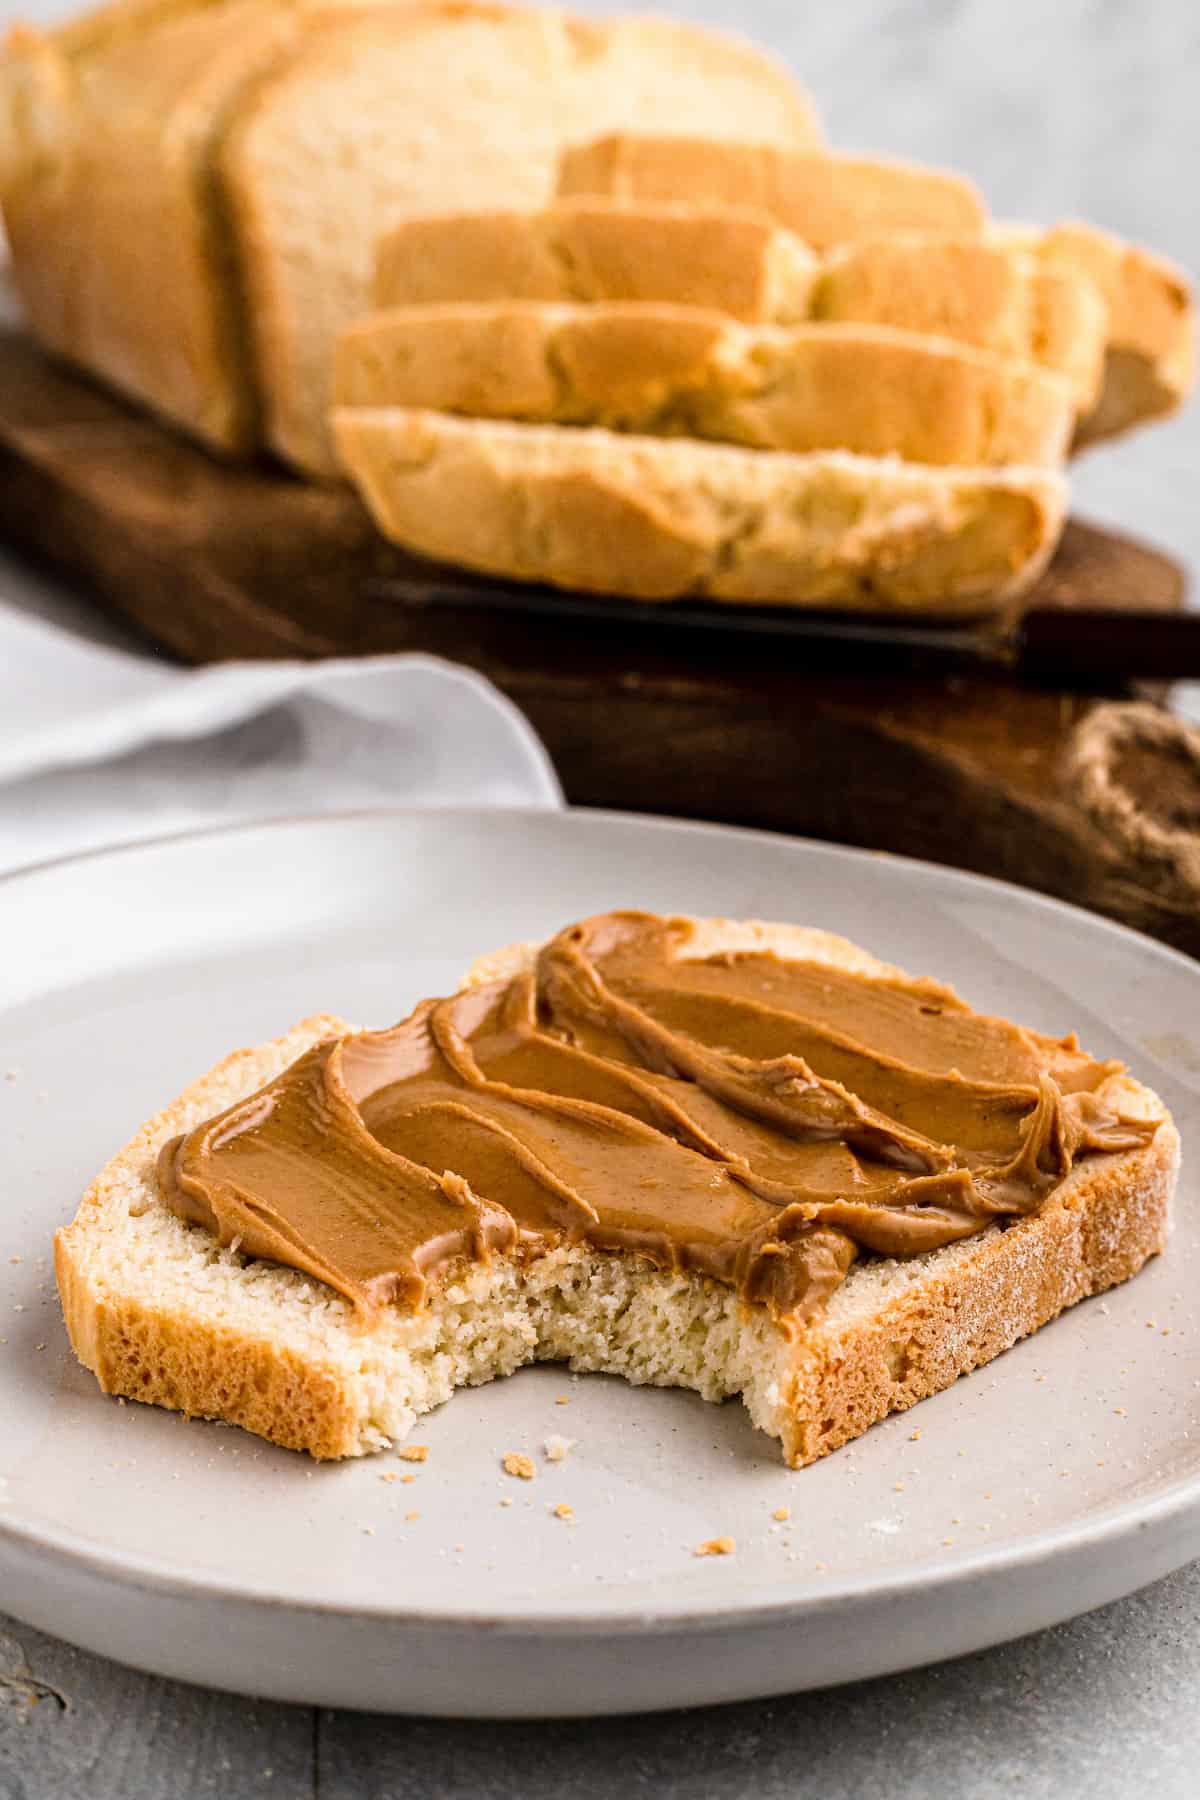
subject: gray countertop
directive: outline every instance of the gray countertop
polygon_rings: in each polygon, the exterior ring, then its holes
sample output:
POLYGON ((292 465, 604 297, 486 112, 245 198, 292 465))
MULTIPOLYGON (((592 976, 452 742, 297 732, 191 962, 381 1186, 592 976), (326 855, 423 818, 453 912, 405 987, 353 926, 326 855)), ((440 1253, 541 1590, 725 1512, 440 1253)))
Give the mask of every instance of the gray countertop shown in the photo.
MULTIPOLYGON (((1063 1796, 1089 1791, 1101 1800, 1151 1793, 1164 1800, 1200 1792, 1200 1564, 1078 1622, 957 1663, 824 1694, 622 1722, 465 1725, 323 1713, 214 1695, 129 1672, 0 1618, 0 1800, 258 1795, 493 1800, 655 1795, 660 1800, 782 1800, 786 1796, 1063 1796)), ((1151 244, 1194 271, 1200 264, 1200 209, 1194 188, 1200 161, 1200 5, 1186 0, 848 0, 824 7, 793 0, 657 0, 664 9, 753 32, 788 56, 819 100, 835 144, 956 165, 976 177, 998 215, 1032 220, 1077 214, 1151 244)), ((1076 473, 1077 509, 1154 542, 1193 566, 1200 561, 1200 404, 1174 422, 1082 460, 1076 473)), ((38 0, 0 12, 47 18, 69 9, 59 0, 38 0)))

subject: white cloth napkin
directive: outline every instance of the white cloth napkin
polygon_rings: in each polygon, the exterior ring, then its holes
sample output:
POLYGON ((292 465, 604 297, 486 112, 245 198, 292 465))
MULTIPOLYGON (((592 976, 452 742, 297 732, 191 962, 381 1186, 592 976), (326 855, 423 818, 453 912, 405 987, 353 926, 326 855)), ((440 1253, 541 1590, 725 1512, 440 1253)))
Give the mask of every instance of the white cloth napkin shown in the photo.
POLYGON ((70 603, 5 559, 0 561, 0 870, 101 846, 238 820, 390 805, 561 805, 561 790, 543 746, 517 708, 480 676, 438 659, 416 655, 333 661, 224 664, 190 671, 140 650, 96 640, 92 626, 76 630, 70 603))

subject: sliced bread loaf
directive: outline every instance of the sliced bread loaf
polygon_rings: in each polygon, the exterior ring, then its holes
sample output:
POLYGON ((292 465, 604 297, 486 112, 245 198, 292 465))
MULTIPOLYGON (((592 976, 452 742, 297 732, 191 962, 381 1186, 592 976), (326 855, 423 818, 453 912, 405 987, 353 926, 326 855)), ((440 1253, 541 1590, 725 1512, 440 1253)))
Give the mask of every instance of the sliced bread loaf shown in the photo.
POLYGON ((734 210, 648 204, 630 209, 609 199, 581 199, 534 210, 505 208, 413 216, 382 238, 375 259, 374 304, 379 309, 429 304, 520 300, 550 302, 655 301, 709 308, 749 322, 797 322, 807 317, 818 259, 799 239, 762 216, 734 210))
POLYGON ((475 305, 410 307, 377 314, 354 326, 338 343, 334 401, 348 407, 421 407, 480 417, 605 427, 655 435, 693 437, 788 452, 837 449, 934 465, 1055 464, 1063 458, 1074 423, 1073 395, 1065 380, 1048 371, 949 342, 869 325, 747 326, 696 308, 630 303, 575 305, 494 302, 475 305))
POLYGON ((368 309, 375 244, 384 231, 412 210, 537 205, 549 197, 561 144, 569 137, 669 116, 682 128, 735 136, 750 130, 781 144, 812 143, 815 128, 807 102, 781 67, 750 47, 687 25, 652 17, 578 21, 550 10, 479 4, 466 0, 430 0, 357 18, 337 17, 261 80, 240 109, 219 164, 237 225, 270 444, 299 467, 320 474, 332 469, 327 423, 333 348, 338 332, 368 309))
MULTIPOLYGON (((1163 1121, 1145 1148, 1082 1158, 1036 1213, 907 1260, 873 1255, 856 1263, 817 1319, 790 1337, 763 1306, 745 1305, 733 1289, 699 1275, 659 1271, 639 1258, 564 1245, 521 1265, 497 1253, 488 1264, 450 1268, 419 1313, 389 1308, 367 1326, 336 1291, 294 1270, 247 1257, 165 1207, 155 1178, 156 1155, 167 1141, 263 1086, 313 1045, 351 1027, 326 1015, 306 1021, 284 1037, 225 1059, 146 1125, 94 1181, 55 1247, 56 1272, 72 1346, 105 1392, 236 1424, 278 1443, 324 1458, 359 1456, 388 1446, 461 1385, 476 1384, 540 1359, 696 1390, 712 1401, 740 1393, 756 1425, 780 1439, 785 1460, 795 1468, 811 1462, 988 1361, 1074 1303, 1131 1277, 1165 1243, 1178 1157, 1178 1135, 1152 1092, 1120 1076, 1123 1112, 1163 1121)), ((825 932, 714 919, 696 930, 696 954, 766 947, 790 958, 871 974, 895 974, 863 950, 825 932)), ((492 980, 516 974, 532 953, 519 948, 481 960, 471 979, 492 980)))
POLYGON ((1090 410, 1098 396, 1104 360, 1108 308, 1085 274, 1048 269, 1022 245, 903 232, 843 246, 819 258, 792 232, 760 215, 745 210, 583 197, 525 211, 505 209, 414 216, 383 237, 377 255, 374 297, 376 308, 521 300, 553 302, 653 301, 715 309, 747 322, 799 323, 806 319, 876 324, 939 336, 1052 369, 1069 379, 1080 411, 1090 410))
POLYGON ((559 144, 568 131, 647 121, 664 102, 695 129, 746 131, 757 117, 767 138, 808 144, 818 133, 802 93, 769 57, 696 28, 653 21, 576 22, 551 12, 432 0, 117 0, 48 35, 17 30, 0 65, 0 190, 17 283, 31 327, 48 347, 112 382, 216 447, 240 452, 258 446, 260 382, 280 381, 267 406, 277 443, 320 467, 333 331, 368 306, 370 257, 380 230, 408 208, 543 198, 559 144), (245 129, 229 152, 228 178, 244 242, 237 244, 221 166, 228 133, 245 115, 245 129), (264 307, 251 346, 246 306, 264 307))
MULTIPOLYGON (((1032 353, 1076 379, 1085 395, 1095 350, 1095 307, 1077 297, 1080 284, 1089 283, 1108 308, 1105 364, 1098 399, 1093 394, 1077 431, 1080 444, 1113 435, 1175 409, 1195 380, 1195 322, 1190 290, 1184 276, 1167 261, 1095 228, 1070 221, 1047 231, 1025 226, 985 225, 982 204, 970 184, 953 175, 889 163, 789 151, 755 142, 735 144, 632 133, 612 133, 564 151, 557 190, 563 196, 607 196, 626 204, 727 205, 758 210, 820 250, 912 231, 970 238, 984 232, 991 247, 1025 250, 1041 267, 1074 283, 1073 299, 1061 289, 1028 292, 1016 309, 1029 312, 1029 329, 1042 334, 1050 354, 1032 353)), ((814 307, 834 306, 829 316, 865 318, 922 330, 956 277, 963 283, 959 304, 948 311, 967 321, 991 313, 998 291, 995 274, 983 274, 987 260, 955 266, 955 252, 947 248, 926 265, 920 252, 874 250, 832 272, 826 301, 816 289, 814 307), (942 260, 945 276, 929 275, 942 260)))
POLYGON ((864 237, 897 231, 939 232, 969 237, 982 231, 986 220, 985 204, 970 180, 953 172, 891 161, 829 154, 777 145, 756 130, 753 141, 727 142, 682 134, 669 136, 615 131, 589 142, 574 142, 563 152, 558 171, 558 194, 608 196, 625 203, 666 203, 743 208, 762 212, 820 251, 864 237))
POLYGON ((1066 491, 1061 476, 1049 469, 935 469, 835 452, 802 455, 581 429, 461 419, 430 411, 340 408, 333 417, 339 455, 385 535, 418 554, 508 577, 656 601, 691 595, 721 600, 950 614, 984 613, 1034 580, 1053 551, 1063 521, 1066 491))

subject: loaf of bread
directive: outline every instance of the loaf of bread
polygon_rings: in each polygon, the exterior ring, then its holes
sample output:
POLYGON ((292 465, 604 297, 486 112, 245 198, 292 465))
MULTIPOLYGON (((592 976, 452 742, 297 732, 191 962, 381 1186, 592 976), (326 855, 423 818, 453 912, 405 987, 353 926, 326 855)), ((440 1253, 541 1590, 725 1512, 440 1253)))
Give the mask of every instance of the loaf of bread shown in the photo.
POLYGON ((654 435, 696 438, 782 451, 841 450, 934 465, 1056 464, 1063 458, 1074 424, 1074 401, 1068 382, 1052 372, 953 343, 883 327, 850 325, 748 326, 699 308, 612 302, 581 305, 494 302, 453 306, 414 306, 370 316, 342 336, 335 366, 335 400, 341 406, 430 408, 474 417, 605 427, 654 435))
MULTIPOLYGON (((228 1057, 145 1125, 89 1187, 73 1223, 57 1235, 56 1270, 71 1345, 105 1392, 236 1425, 319 1458, 352 1457, 384 1449, 464 1383, 477 1384, 539 1359, 697 1391, 712 1402, 740 1393, 756 1426, 779 1439, 786 1463, 806 1465, 987 1362, 1071 1305, 1130 1277, 1165 1244, 1179 1152, 1177 1133, 1154 1093, 1118 1075, 1122 1113, 1161 1122, 1144 1148, 1083 1157, 1034 1214, 994 1224, 955 1244, 902 1259, 879 1254, 859 1260, 813 1322, 789 1336, 764 1305, 747 1305, 733 1288, 694 1273, 658 1270, 639 1257, 564 1244, 525 1262, 495 1253, 488 1262, 449 1270, 417 1313, 390 1308, 367 1325, 335 1290, 293 1269, 250 1258, 169 1210, 160 1197, 154 1165, 164 1143, 262 1087, 314 1044, 351 1028, 339 1018, 308 1019, 284 1037, 228 1057)), ((697 929, 694 954, 770 947, 786 957, 874 975, 898 975, 864 951, 826 932, 715 920, 697 929)), ((508 978, 530 960, 530 950, 514 949, 476 964, 473 981, 508 978)))
POLYGON ((930 468, 836 452, 796 454, 575 428, 463 419, 432 411, 340 408, 333 417, 338 452, 385 536, 417 554, 512 578, 656 601, 695 595, 720 600, 959 615, 983 614, 1036 579, 1056 544, 1066 506, 1064 481, 1054 470, 930 468))
POLYGON ((244 452, 265 440, 301 467, 327 473, 330 356, 338 330, 368 308, 375 241, 387 226, 413 209, 538 203, 550 194, 558 151, 568 136, 649 124, 667 114, 689 130, 811 145, 817 132, 807 100, 781 67, 749 46, 691 26, 648 17, 579 22, 555 11, 466 0, 402 0, 376 5, 326 0, 137 0, 111 5, 57 34, 17 33, 0 70, 0 188, 18 285, 31 326, 48 347, 90 369, 218 448, 244 452))

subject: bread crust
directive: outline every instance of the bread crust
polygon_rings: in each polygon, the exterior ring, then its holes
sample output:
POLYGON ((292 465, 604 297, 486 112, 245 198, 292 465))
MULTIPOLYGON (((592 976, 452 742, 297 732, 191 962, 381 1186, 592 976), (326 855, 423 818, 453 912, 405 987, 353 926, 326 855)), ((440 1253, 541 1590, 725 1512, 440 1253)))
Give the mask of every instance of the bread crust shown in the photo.
POLYGON ((0 101, 9 136, 2 190, 16 285, 32 329, 46 347, 101 376, 216 449, 243 454, 257 443, 256 403, 240 318, 236 276, 221 208, 208 180, 209 150, 252 72, 281 53, 298 29, 303 9, 264 0, 232 0, 225 5, 111 8, 54 39, 28 33, 9 54, 0 101))
MULTIPOLYGON (((908 1277, 881 1306, 854 1302, 854 1270, 823 1321, 802 1334, 788 1353, 780 1419, 785 1460, 797 1468, 837 1448, 892 1411, 903 1410, 991 1359, 1077 1301, 1127 1279, 1165 1245, 1180 1147, 1175 1128, 1150 1090, 1128 1082, 1130 1103, 1164 1122, 1142 1151, 1084 1159, 1040 1212, 941 1251, 888 1267, 908 1277)), ((303 1351, 273 1332, 157 1298, 152 1283, 114 1282, 111 1252, 131 1211, 161 1209, 153 1182, 153 1161, 162 1142, 261 1085, 315 1042, 352 1029, 343 1019, 319 1014, 270 1043, 226 1057, 146 1125, 91 1184, 72 1223, 55 1236, 55 1266, 68 1332, 76 1354, 105 1392, 236 1424, 274 1442, 324 1459, 351 1456, 380 1445, 365 1425, 362 1400, 318 1335, 303 1351)), ((867 972, 892 973, 888 966, 834 935, 743 920, 701 923, 693 951, 776 945, 788 952, 867 972)), ((466 978, 474 983, 508 976, 533 954, 526 945, 482 957, 466 978)))
POLYGON ((563 196, 604 195, 626 202, 657 201, 750 208, 771 217, 818 250, 888 231, 917 231, 969 236, 983 230, 987 214, 981 195, 969 179, 953 172, 891 160, 832 155, 760 142, 724 143, 674 132, 669 136, 618 130, 565 148, 558 169, 558 193, 563 196))
POLYGON ((401 308, 369 316, 341 336, 335 366, 335 404, 346 406, 430 408, 470 417, 590 426, 796 452, 835 450, 938 466, 1056 465, 1062 461, 1074 426, 1074 400, 1068 383, 1055 373, 984 351, 879 325, 823 324, 748 327, 701 308, 640 303, 557 304, 521 301, 401 308))
POLYGON ((383 534, 421 555, 512 578, 649 600, 699 596, 720 600, 959 615, 985 614, 1035 581, 1056 545, 1066 507, 1062 477, 1050 469, 933 469, 835 452, 798 455, 586 429, 459 419, 430 411, 342 409, 334 413, 335 439, 343 467, 359 487, 383 534))
POLYGON ((1177 410, 1195 385, 1196 321, 1192 287, 1179 267, 1145 248, 1078 221, 1066 221, 1045 231, 1016 226, 996 228, 1001 242, 1026 248, 1046 270, 1091 282, 1107 309, 1106 358, 1102 384, 1096 404, 1078 421, 1077 448, 1120 434, 1177 410))
POLYGON ((817 260, 795 235, 750 212, 668 205, 627 207, 603 198, 561 202, 542 209, 501 208, 414 215, 382 237, 376 253, 373 296, 375 308, 486 301, 596 302, 637 301, 699 306, 750 322, 798 322, 807 316, 817 260))

